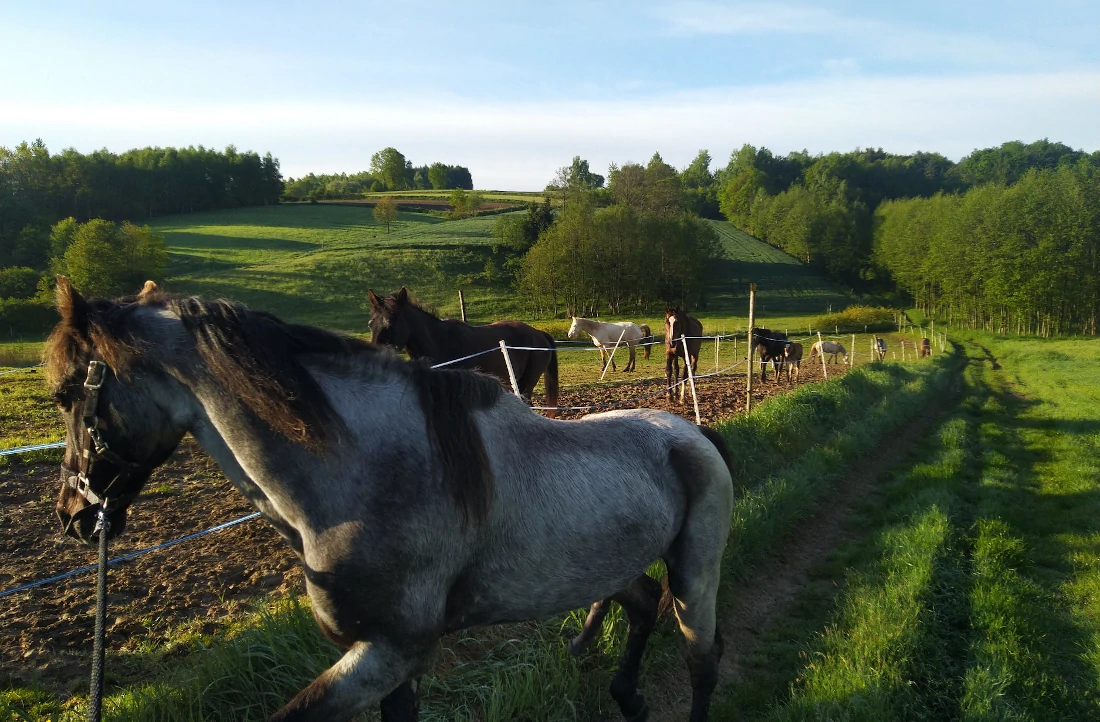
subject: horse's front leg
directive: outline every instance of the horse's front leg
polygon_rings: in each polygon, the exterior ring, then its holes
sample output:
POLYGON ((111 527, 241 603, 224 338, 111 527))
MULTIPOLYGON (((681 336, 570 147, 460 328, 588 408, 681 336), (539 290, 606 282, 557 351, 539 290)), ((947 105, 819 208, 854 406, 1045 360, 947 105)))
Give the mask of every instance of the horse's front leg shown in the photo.
POLYGON ((628 344, 629 352, 629 360, 627 365, 624 369, 624 372, 630 372, 635 370, 636 360, 636 348, 635 344, 628 344))
POLYGON ((352 644, 344 656, 301 691, 281 710, 269 718, 269 722, 326 722, 353 718, 373 705, 381 703, 385 722, 414 721, 418 717, 417 686, 415 679, 429 667, 436 639, 430 643, 399 645, 381 639, 374 641, 358 641, 352 644))

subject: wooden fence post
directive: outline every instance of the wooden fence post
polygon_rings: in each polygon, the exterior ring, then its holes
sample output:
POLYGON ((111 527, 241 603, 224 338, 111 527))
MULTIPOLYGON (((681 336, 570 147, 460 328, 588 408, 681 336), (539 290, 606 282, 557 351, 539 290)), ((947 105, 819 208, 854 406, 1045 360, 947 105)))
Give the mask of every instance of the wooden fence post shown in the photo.
POLYGON ((754 345, 752 341, 753 335, 755 312, 755 300, 756 284, 752 283, 750 286, 748 329, 748 337, 747 342, 749 347, 747 355, 747 372, 746 395, 746 412, 751 411, 752 403, 752 389, 754 345))
POLYGON ((855 363, 856 343, 855 339, 855 335, 853 332, 852 337, 851 346, 851 354, 849 358, 849 367, 854 369, 855 363))
POLYGON ((464 300, 463 291, 459 288, 458 293, 460 307, 461 321, 465 323, 467 319, 466 314, 466 309, 464 300))
POLYGON ((604 365, 603 371, 601 374, 600 380, 602 381, 606 374, 607 370, 611 365, 616 351, 625 333, 625 327, 619 337, 608 360, 604 365))
MULTIPOLYGON (((688 377, 693 399, 696 421, 697 425, 701 425, 701 419, 698 401, 692 368, 690 356, 686 342, 686 338, 682 333, 681 341, 684 351, 688 377)), ((681 402, 683 398, 683 389, 681 386, 681 402)))
POLYGON ((505 342, 502 338, 499 343, 506 365, 511 383, 516 396, 522 398, 522 395, 519 389, 518 384, 508 350, 505 342))
POLYGON ((828 379, 826 363, 824 357, 825 355, 823 346, 823 342, 820 330, 817 333, 819 341, 818 341, 821 358, 823 369, 824 379, 827 380, 828 379))

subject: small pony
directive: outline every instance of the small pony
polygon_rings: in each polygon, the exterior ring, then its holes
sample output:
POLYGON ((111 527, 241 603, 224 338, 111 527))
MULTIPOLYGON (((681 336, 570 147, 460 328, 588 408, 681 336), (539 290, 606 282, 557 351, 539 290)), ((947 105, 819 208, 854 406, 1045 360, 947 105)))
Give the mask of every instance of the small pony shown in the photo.
POLYGON ((922 338, 920 341, 919 351, 919 355, 921 358, 926 357, 930 357, 932 354, 930 339, 928 338, 922 338))
POLYGON ((784 353, 784 361, 788 383, 791 383, 792 371, 796 381, 800 378, 800 364, 803 354, 803 348, 801 344, 796 342, 790 342, 785 346, 784 353))
MULTIPOLYGON (((695 374, 702 340, 702 322, 691 317, 679 307, 666 309, 665 320, 666 366, 666 386, 668 386, 668 396, 670 403, 674 398, 672 385, 681 381, 680 374, 679 359, 684 358, 684 366, 682 380, 688 380, 688 363, 691 363, 691 373, 695 374), (685 337, 685 343, 680 342, 681 335, 685 337), (684 346, 686 342, 687 347, 686 356, 684 346)), ((680 384, 680 404, 685 402, 686 385, 680 384)))

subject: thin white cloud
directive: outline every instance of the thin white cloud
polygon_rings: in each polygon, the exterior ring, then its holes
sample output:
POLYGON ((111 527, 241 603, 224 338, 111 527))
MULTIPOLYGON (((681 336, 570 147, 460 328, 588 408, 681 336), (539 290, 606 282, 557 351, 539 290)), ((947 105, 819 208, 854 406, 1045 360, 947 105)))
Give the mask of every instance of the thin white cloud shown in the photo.
POLYGON ((656 151, 676 166, 686 165, 700 148, 708 148, 718 164, 745 141, 784 153, 805 148, 814 153, 874 146, 894 152, 937 151, 956 159, 975 149, 1017 139, 1028 141, 1046 137, 1093 150, 1100 147, 1100 69, 1051 73, 982 74, 950 78, 837 75, 823 79, 779 84, 722 88, 629 100, 507 103, 479 102, 457 97, 410 98, 379 103, 307 103, 167 105, 6 104, 0 116, 0 144, 42 136, 53 151, 72 145, 85 152, 105 146, 117 151, 141 145, 235 145, 241 149, 269 150, 281 159, 285 175, 366 169, 372 152, 392 144, 415 163, 445 162, 469 165, 478 188, 541 190, 557 168, 579 153, 601 172, 610 162, 645 161, 656 151))
POLYGON ((777 33, 826 37, 853 49, 861 49, 882 60, 924 60, 941 63, 957 63, 959 67, 1006 68, 1048 68, 1067 59, 1064 53, 1046 49, 1042 50, 1026 44, 976 35, 927 30, 916 27, 896 25, 881 20, 849 16, 827 9, 804 4, 739 2, 730 4, 703 0, 680 0, 659 7, 654 10, 670 34, 683 36, 708 35, 751 36, 777 33))

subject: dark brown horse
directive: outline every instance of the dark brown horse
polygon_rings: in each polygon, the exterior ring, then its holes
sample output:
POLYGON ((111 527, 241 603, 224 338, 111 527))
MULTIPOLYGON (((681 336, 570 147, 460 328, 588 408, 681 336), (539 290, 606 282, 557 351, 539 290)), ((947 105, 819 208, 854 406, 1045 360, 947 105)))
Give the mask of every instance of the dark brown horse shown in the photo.
POLYGON ((928 338, 922 338, 920 341, 919 351, 919 355, 921 358, 926 357, 930 357, 932 353, 930 339, 928 338))
MULTIPOLYGON (((684 358, 683 381, 688 379, 687 363, 691 363, 691 373, 695 374, 702 340, 702 322, 691 317, 680 308, 666 308, 665 323, 666 361, 666 385, 670 387, 675 383, 681 380, 680 376, 679 359, 684 358), (683 335, 688 349, 685 357, 684 343, 679 340, 683 335)), ((681 384, 680 389, 680 403, 684 403, 686 384, 681 384)), ((673 389, 669 387, 668 394, 669 401, 674 400, 673 389)))
POLYGON ((547 350, 508 350, 520 393, 529 401, 538 379, 545 374, 546 406, 556 406, 558 394, 558 367, 554 340, 549 334, 517 321, 500 321, 484 326, 472 326, 460 321, 440 319, 409 298, 408 290, 404 287, 383 299, 369 289, 371 342, 406 350, 411 358, 427 358, 438 364, 485 351, 489 352, 447 366, 456 369, 477 369, 497 377, 507 388, 511 389, 509 374, 499 343, 502 339, 509 347, 527 347, 547 350))
POLYGON ((766 373, 767 365, 770 361, 775 369, 776 383, 779 381, 780 365, 785 362, 786 350, 791 343, 785 333, 764 328, 753 328, 752 333, 752 342, 760 355, 761 371, 761 382, 766 381, 766 373))

